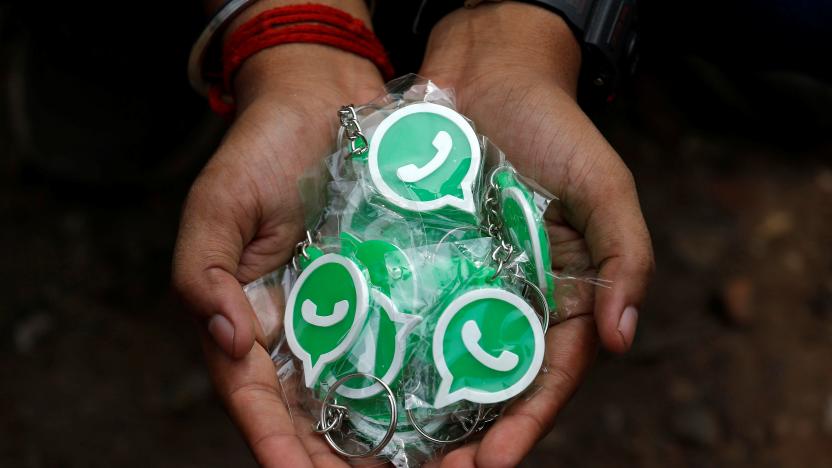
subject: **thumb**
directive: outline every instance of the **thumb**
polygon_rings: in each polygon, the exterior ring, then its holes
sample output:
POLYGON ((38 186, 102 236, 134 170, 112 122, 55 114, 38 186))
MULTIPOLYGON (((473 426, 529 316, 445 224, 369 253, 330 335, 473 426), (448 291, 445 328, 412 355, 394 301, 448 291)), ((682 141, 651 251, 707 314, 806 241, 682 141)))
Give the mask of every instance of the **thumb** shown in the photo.
POLYGON ((197 318, 201 319, 218 346, 230 357, 239 358, 247 354, 255 343, 257 325, 254 312, 235 275, 244 244, 244 234, 241 230, 248 226, 253 230, 254 221, 239 210, 232 209, 215 196, 203 196, 197 183, 189 196, 184 209, 173 261, 173 285, 197 318), (249 221, 233 219, 240 216, 249 221))
POLYGON ((599 134, 591 171, 586 171, 580 179, 580 183, 569 186, 563 201, 568 207, 566 215, 569 222, 584 234, 593 264, 598 268, 599 278, 610 281, 610 287, 596 287, 594 313, 600 338, 604 346, 612 352, 621 353, 627 351, 633 343, 638 317, 638 309, 644 299, 654 267, 654 262, 651 241, 640 207, 632 174, 615 152, 599 134))

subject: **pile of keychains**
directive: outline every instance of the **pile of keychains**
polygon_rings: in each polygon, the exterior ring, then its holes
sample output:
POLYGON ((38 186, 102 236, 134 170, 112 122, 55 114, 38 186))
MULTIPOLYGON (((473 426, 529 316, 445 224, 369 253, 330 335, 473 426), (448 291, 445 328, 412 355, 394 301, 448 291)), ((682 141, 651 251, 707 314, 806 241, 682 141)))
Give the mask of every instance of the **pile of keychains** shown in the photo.
POLYGON ((297 247, 284 316, 285 339, 295 358, 302 363, 302 383, 310 400, 318 404, 316 428, 337 452, 348 458, 392 455, 416 447, 426 454, 441 444, 460 442, 499 415, 500 407, 529 388, 543 365, 545 331, 556 312, 549 246, 542 215, 550 198, 533 188, 501 157, 485 157, 489 141, 477 135, 471 123, 446 103, 399 99, 384 107, 357 109, 349 105, 339 111, 342 147, 332 158, 324 208, 320 220, 297 247), (317 226, 335 225, 323 234, 317 226))

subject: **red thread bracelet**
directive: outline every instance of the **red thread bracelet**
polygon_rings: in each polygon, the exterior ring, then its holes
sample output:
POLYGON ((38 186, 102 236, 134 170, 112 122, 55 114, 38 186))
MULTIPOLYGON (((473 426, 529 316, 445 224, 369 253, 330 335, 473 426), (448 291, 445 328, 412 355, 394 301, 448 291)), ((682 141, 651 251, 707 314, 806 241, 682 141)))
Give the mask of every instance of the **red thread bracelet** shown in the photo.
POLYGON ((272 24, 283 24, 305 22, 317 22, 329 24, 343 29, 350 30, 362 35, 372 36, 373 34, 362 21, 340 10, 328 6, 327 5, 297 5, 264 11, 259 15, 259 21, 250 21, 243 25, 234 32, 235 35, 245 36, 250 34, 254 31, 261 31, 272 24))
POLYGON ((292 5, 265 11, 248 21, 233 32, 223 49, 221 84, 212 86, 209 92, 209 102, 213 111, 226 118, 235 112, 234 104, 228 101, 225 96, 231 92, 233 77, 247 59, 264 49, 287 43, 310 43, 331 46, 364 57, 371 61, 378 67, 385 79, 393 78, 394 72, 384 49, 374 33, 365 26, 363 22, 340 10, 324 5, 292 5))
POLYGON ((376 63, 385 75, 392 74, 392 70, 384 70, 378 55, 383 52, 367 41, 356 40, 355 36, 338 29, 326 26, 314 24, 303 24, 287 26, 277 30, 268 31, 249 40, 229 52, 224 58, 224 71, 223 82, 227 90, 231 88, 232 80, 234 75, 239 69, 244 61, 256 53, 266 48, 289 43, 313 43, 331 46, 367 58, 376 63))
POLYGON ((324 26, 333 27, 351 35, 353 39, 365 43, 369 46, 381 48, 372 32, 368 29, 358 20, 357 24, 340 21, 333 21, 333 18, 323 17, 320 15, 288 15, 280 17, 265 17, 261 23, 255 23, 252 27, 236 31, 228 43, 240 44, 250 40, 259 35, 274 33, 274 29, 280 26, 285 26, 298 23, 315 23, 324 26))
MULTIPOLYGON (((276 45, 287 42, 276 38, 282 35, 282 30, 284 25, 305 22, 332 26, 353 33, 352 37, 342 36, 346 39, 367 44, 371 50, 354 49, 348 44, 325 39, 318 41, 312 40, 308 37, 287 41, 291 42, 310 42, 330 45, 368 58, 376 64, 386 79, 391 79, 394 73, 383 47, 372 31, 367 28, 362 21, 341 10, 324 5, 307 4, 286 6, 265 11, 238 28, 231 36, 224 49, 224 76, 233 76, 243 61, 254 53, 249 54, 238 63, 233 64, 234 70, 228 71, 226 58, 233 54, 235 49, 244 47, 245 43, 260 35, 267 34, 275 39, 276 45)), ((259 40, 261 47, 258 51, 268 47, 269 40, 259 40)), ((326 28, 317 31, 327 35, 326 28)), ((304 32, 315 33, 316 29, 311 29, 304 32)))

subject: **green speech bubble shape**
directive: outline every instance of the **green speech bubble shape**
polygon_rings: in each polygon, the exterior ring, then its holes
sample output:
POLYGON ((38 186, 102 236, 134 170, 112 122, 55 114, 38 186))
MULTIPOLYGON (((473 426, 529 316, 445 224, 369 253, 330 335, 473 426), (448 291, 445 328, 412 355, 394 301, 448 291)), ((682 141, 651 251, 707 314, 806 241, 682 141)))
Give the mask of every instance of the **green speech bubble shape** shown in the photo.
POLYGON ((502 289, 494 288, 484 288, 470 291, 453 300, 440 316, 433 334, 433 359, 442 380, 435 396, 434 407, 440 408, 461 400, 486 404, 504 401, 517 395, 529 386, 539 371, 542 364, 544 347, 544 334, 539 320, 532 307, 521 297, 502 289))
MULTIPOLYGON (((424 234, 414 227, 414 221, 420 221, 420 218, 413 218, 411 213, 401 213, 377 203, 371 203, 366 199, 370 196, 364 192, 371 192, 368 184, 356 184, 347 197, 346 206, 341 219, 340 228, 342 232, 360 233, 362 239, 383 239, 398 245, 410 245, 423 243, 424 234)), ((362 241, 352 234, 354 244, 362 241)))
POLYGON ((342 231, 340 235, 342 248, 341 253, 356 259, 367 271, 372 285, 381 290, 385 295, 390 296, 393 285, 406 292, 408 302, 412 301, 418 291, 417 279, 415 273, 415 268, 409 258, 401 248, 390 242, 383 240, 373 239, 362 242, 358 237, 347 231, 342 231))
POLYGON ((404 209, 422 212, 433 211, 446 207, 454 207, 474 215, 476 209, 473 194, 473 186, 480 170, 481 152, 477 136, 470 124, 459 114, 450 108, 436 104, 423 102, 404 107, 392 113, 381 122, 371 137, 368 162, 371 179, 381 195, 395 205, 404 209))
POLYGON ((369 303, 369 295, 367 281, 356 263, 342 255, 331 253, 317 258, 304 269, 291 290, 286 304, 284 324, 287 341, 292 352, 302 361, 306 386, 312 388, 326 365, 342 356, 352 346, 360 331, 366 317, 369 303))

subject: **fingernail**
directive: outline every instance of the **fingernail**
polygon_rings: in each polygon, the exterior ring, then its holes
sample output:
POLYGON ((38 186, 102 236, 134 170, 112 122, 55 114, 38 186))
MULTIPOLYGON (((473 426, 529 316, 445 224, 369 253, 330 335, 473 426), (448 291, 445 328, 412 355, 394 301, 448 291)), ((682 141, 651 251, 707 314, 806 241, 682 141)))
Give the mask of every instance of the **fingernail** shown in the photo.
POLYGON ((217 344, 224 350, 230 351, 233 350, 234 337, 235 331, 233 326, 228 319, 221 315, 217 314, 210 319, 208 325, 208 330, 217 344))
POLYGON ((638 310, 633 306, 627 306, 623 312, 619 320, 618 327, 618 331, 621 336, 626 349, 629 350, 633 342, 638 320, 638 310))

